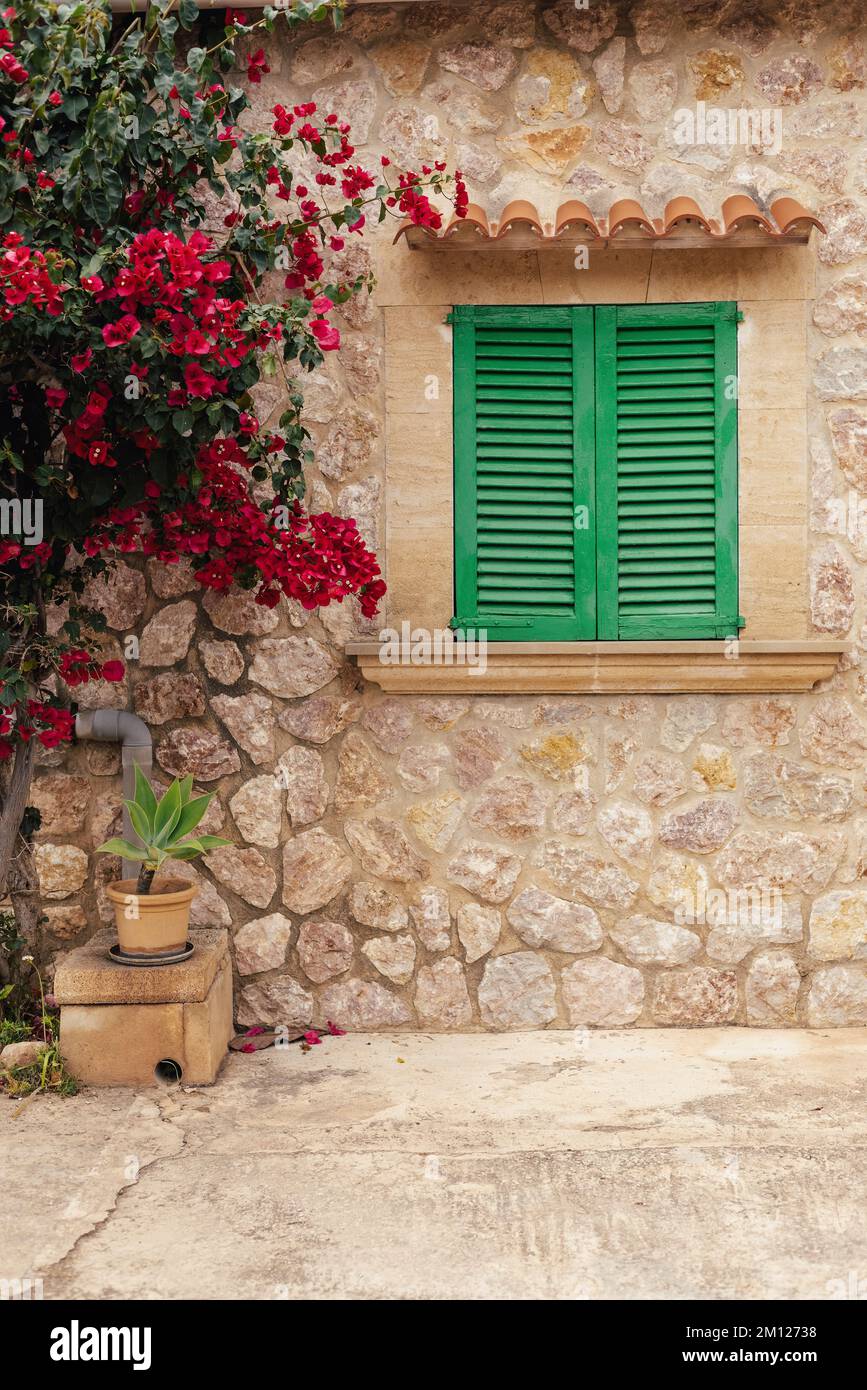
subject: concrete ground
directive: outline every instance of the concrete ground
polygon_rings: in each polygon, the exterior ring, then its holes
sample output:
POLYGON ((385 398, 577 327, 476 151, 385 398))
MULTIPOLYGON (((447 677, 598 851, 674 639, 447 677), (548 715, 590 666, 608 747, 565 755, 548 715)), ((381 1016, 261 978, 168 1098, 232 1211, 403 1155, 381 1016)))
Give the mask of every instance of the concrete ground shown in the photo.
POLYGON ((43 1276, 45 1298, 440 1299, 541 1298, 830 1298, 867 1280, 867 1210, 864 1147, 867 1136, 867 1029, 820 1032, 722 1029, 444 1036, 410 1034, 334 1037, 305 1055, 297 1047, 231 1056, 213 1088, 88 1091, 73 1099, 37 1097, 16 1115, 16 1103, 0 1099, 0 1277, 43 1276))

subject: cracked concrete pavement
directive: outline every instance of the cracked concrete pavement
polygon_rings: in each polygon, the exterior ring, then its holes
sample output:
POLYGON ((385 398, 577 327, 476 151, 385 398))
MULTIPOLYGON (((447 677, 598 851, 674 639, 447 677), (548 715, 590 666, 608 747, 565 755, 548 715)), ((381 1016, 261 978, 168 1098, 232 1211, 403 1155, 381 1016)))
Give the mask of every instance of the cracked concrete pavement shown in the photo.
POLYGON ((867 1281, 864 1145, 867 1138, 867 1030, 720 1030, 551 1031, 502 1035, 363 1035, 332 1038, 305 1055, 297 1047, 231 1056, 212 1088, 86 1091, 76 1098, 37 1097, 15 1116, 16 1103, 0 1099, 0 1144, 4 1197, 0 1212, 0 1277, 42 1276, 45 1298, 439 1299, 494 1298, 828 1298, 852 1276, 867 1281))

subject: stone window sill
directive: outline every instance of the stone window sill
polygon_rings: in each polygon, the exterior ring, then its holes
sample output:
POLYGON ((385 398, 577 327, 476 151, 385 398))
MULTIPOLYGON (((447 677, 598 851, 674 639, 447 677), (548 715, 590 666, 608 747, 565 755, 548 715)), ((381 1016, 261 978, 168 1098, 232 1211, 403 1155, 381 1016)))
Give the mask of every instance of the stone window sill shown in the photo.
POLYGON ((716 692, 721 693, 762 693, 805 692, 832 675, 848 643, 837 641, 739 641, 736 645, 725 641, 538 643, 488 642, 485 669, 468 664, 464 643, 452 644, 453 664, 413 665, 408 647, 403 649, 401 663, 381 663, 379 642, 367 640, 347 643, 346 654, 356 659, 364 678, 388 692, 421 694, 668 693, 716 692))

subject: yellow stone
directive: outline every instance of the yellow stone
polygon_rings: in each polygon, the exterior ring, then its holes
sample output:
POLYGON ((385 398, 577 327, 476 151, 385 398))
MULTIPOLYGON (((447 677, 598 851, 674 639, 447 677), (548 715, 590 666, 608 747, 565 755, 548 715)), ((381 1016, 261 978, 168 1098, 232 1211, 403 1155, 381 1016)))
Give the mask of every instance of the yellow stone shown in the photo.
POLYGON ((538 130, 498 137, 497 143, 503 151, 526 163, 532 168, 540 172, 561 175, 568 169, 589 139, 591 134, 590 126, 576 124, 550 130, 538 130))
POLYGON ((587 759, 589 750, 583 737, 577 738, 570 732, 559 734, 552 734, 534 744, 525 745, 520 749, 521 756, 524 760, 554 780, 561 780, 578 764, 587 759))
MULTIPOLYGON (((567 52, 554 49, 536 48, 529 53, 524 77, 531 79, 546 79, 548 86, 543 98, 540 87, 538 100, 531 97, 525 101, 519 113, 521 119, 527 121, 546 121, 559 116, 581 116, 595 93, 595 86, 586 76, 577 60, 567 52)), ((525 90, 530 84, 524 83, 525 90)))
POLYGON ((442 851, 446 847, 458 828, 464 809, 464 800, 457 792, 449 791, 427 802, 415 804, 407 814, 407 818, 419 840, 434 851, 442 851))
POLYGON ((736 773, 729 750, 709 749, 700 749, 693 764, 693 770, 697 772, 709 790, 734 790, 737 784, 736 773))
POLYGON ((690 63, 694 76, 694 85, 695 95, 698 100, 711 101, 739 86, 744 81, 744 70, 739 57, 736 53, 712 49, 696 52, 690 63))
POLYGON ((430 48, 425 44, 411 40, 397 39, 381 43, 372 48, 371 55, 382 77, 384 86, 393 97, 415 94, 421 86, 430 57, 430 48))

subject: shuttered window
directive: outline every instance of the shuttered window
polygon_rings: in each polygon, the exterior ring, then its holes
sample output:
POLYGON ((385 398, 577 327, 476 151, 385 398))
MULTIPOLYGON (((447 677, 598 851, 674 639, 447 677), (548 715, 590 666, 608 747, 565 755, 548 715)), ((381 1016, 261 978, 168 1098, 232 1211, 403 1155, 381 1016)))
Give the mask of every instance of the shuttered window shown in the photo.
POLYGON ((458 307, 453 314, 455 350, 455 628, 486 627, 492 640, 533 641, 726 637, 737 632, 737 516, 736 305, 728 303, 666 306, 458 307))

